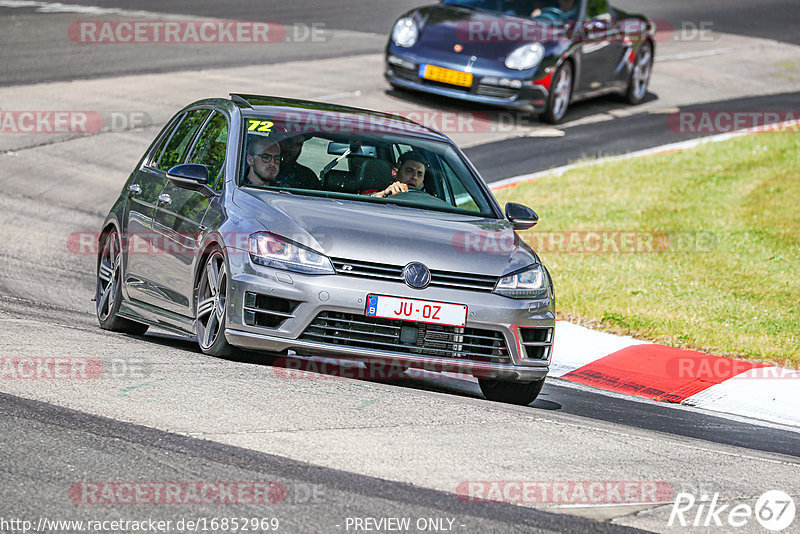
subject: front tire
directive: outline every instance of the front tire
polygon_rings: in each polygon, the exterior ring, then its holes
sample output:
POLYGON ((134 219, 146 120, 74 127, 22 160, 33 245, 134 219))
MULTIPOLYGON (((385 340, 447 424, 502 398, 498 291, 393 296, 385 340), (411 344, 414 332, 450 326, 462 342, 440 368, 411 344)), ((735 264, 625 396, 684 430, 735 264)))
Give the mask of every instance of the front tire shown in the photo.
POLYGON ((143 335, 148 329, 148 325, 131 321, 118 315, 122 300, 121 286, 122 282, 122 249, 119 234, 115 229, 101 235, 97 267, 97 278, 95 299, 96 303, 96 310, 100 327, 106 330, 134 335, 143 335))
POLYGON ((198 343, 203 353, 214 356, 221 357, 231 356, 234 352, 234 348, 227 341, 224 334, 226 320, 227 298, 227 286, 228 278, 225 259, 220 248, 215 247, 206 258, 205 263, 201 270, 196 290, 195 303, 197 335, 198 343))
POLYGON ((533 402, 538 396, 544 384, 545 379, 540 380, 528 383, 523 383, 485 379, 479 379, 479 384, 482 392, 487 400, 511 404, 527 406, 533 402))
POLYGON ((571 100, 573 84, 573 69, 570 61, 565 61, 556 72, 553 78, 554 82, 551 86, 551 90, 548 96, 546 107, 542 117, 543 121, 553 124, 557 124, 563 121, 571 100))
POLYGON ((628 103, 635 105, 640 104, 644 99, 647 93, 654 59, 653 54, 653 47, 648 41, 641 44, 634 60, 634 66, 631 73, 625 97, 628 103))

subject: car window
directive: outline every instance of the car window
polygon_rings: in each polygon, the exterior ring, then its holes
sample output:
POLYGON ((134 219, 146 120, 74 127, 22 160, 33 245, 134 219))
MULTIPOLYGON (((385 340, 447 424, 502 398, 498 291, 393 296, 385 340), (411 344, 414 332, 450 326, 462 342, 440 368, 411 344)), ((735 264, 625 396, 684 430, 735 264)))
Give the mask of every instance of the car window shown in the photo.
POLYGON ((609 9, 608 4, 606 0, 587 0, 586 15, 588 19, 606 18, 610 17, 609 9))
POLYGON ((183 162, 185 158, 187 150, 190 145, 193 138, 211 111, 207 109, 202 109, 189 112, 184 119, 176 129, 161 155, 157 165, 158 169, 165 171, 183 162))
POLYGON ((146 165, 155 166, 159 159, 165 147, 169 141, 174 131, 184 117, 186 113, 180 113, 173 118, 162 131, 159 137, 159 142, 157 147, 152 153, 152 155, 146 165))
POLYGON ((222 182, 222 171, 225 161, 227 145, 228 123, 224 115, 219 112, 215 112, 199 136, 189 157, 186 162, 205 165, 209 170, 209 186, 215 189, 220 189, 222 182))
MULTIPOLYGON (((395 204, 422 209, 460 213, 496 218, 495 203, 463 160, 457 149, 451 143, 412 135, 387 127, 388 132, 360 117, 366 123, 356 127, 349 123, 337 128, 331 125, 331 117, 324 131, 301 131, 298 126, 266 115, 258 121, 271 125, 268 133, 243 128, 240 186, 292 192, 299 194, 342 199, 368 203, 395 204), (414 169, 406 169, 405 178, 408 191, 385 193, 392 184, 401 180, 403 162, 424 165, 423 179, 414 169), (296 137, 300 134, 305 138, 298 156, 291 155, 288 140, 296 137), (280 153, 278 159, 259 159, 260 155, 280 153)), ((245 117, 245 121, 252 124, 256 118, 245 117)), ((302 124, 318 124, 309 119, 302 124)))

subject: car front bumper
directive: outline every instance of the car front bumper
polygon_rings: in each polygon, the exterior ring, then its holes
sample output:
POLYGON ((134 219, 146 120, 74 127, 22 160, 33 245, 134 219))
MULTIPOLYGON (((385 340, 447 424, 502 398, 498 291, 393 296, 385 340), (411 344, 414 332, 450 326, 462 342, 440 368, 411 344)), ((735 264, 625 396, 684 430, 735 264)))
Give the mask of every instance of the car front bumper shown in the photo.
MULTIPOLYGON (((392 64, 387 60, 385 64, 385 79, 394 86, 487 105, 540 113, 544 111, 549 94, 548 87, 525 78, 519 78, 520 74, 496 69, 481 68, 473 70, 473 83, 471 87, 463 87, 428 81, 420 76, 418 70, 421 59, 414 57, 408 57, 392 54, 393 57, 409 64, 405 67, 392 64), (521 87, 515 88, 497 83, 487 83, 490 79, 521 83, 521 87)), ((445 67, 451 67, 447 63, 441 62, 445 67)))
MULTIPOLYGON (((305 275, 252 265, 246 254, 232 254, 229 259, 231 273, 225 335, 230 344, 243 348, 276 352, 293 351, 300 355, 323 356, 344 359, 389 361, 407 366, 432 370, 447 370, 484 378, 528 382, 544 378, 549 370, 555 324, 554 306, 551 294, 540 300, 513 299, 490 293, 444 288, 413 289, 401 283, 342 275, 305 275), (460 332, 468 332, 458 339, 469 341, 470 332, 489 332, 497 337, 497 344, 504 343, 503 357, 475 358, 465 358, 459 351, 443 354, 441 349, 428 350, 421 345, 404 344, 397 339, 392 346, 380 348, 351 345, 346 341, 322 342, 309 339, 307 334, 322 314, 345 314, 364 321, 367 298, 369 294, 383 295, 439 302, 464 304, 468 307, 467 324, 460 332), (274 325, 254 324, 252 312, 253 294, 262 295, 261 302, 284 300, 293 303, 291 311, 278 316, 274 325), (542 333, 541 342, 535 347, 523 344, 521 330, 526 328, 542 333)), ((453 339, 459 334, 446 334, 453 339)))

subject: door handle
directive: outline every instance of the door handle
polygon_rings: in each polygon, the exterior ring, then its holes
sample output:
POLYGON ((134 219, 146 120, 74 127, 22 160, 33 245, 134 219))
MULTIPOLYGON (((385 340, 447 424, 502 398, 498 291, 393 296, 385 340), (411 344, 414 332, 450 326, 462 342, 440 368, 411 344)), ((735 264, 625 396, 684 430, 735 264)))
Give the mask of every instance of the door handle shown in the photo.
POLYGON ((130 193, 130 196, 135 196, 141 194, 142 190, 141 186, 137 184, 133 184, 128 186, 128 189, 130 193))
POLYGON ((162 194, 158 196, 158 200, 159 204, 166 205, 170 205, 172 201, 171 202, 171 197, 167 194, 162 194))

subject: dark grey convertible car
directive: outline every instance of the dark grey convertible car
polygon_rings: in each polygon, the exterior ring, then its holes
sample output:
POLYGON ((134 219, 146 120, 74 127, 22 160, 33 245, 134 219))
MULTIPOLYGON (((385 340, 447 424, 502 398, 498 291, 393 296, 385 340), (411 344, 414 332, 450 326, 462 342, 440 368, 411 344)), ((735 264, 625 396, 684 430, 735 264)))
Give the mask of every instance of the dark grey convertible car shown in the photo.
POLYGON ((536 399, 548 371, 555 324, 553 286, 547 269, 514 230, 531 228, 538 220, 533 210, 510 202, 503 211, 464 154, 445 136, 402 117, 313 102, 235 94, 229 99, 206 99, 187 106, 170 120, 142 157, 102 226, 97 263, 97 312, 101 328, 142 335, 150 325, 196 338, 203 352, 214 355, 232 355, 236 347, 267 352, 361 360, 368 365, 390 362, 409 367, 466 372, 476 377, 487 399, 526 404, 536 399))

